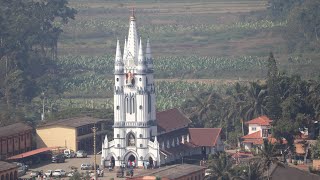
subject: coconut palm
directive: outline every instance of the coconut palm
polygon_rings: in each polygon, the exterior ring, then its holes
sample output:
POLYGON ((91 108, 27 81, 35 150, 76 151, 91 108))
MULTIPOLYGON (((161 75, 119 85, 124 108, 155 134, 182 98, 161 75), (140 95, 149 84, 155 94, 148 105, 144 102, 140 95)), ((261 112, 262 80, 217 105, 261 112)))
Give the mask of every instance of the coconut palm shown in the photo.
POLYGON ((212 171, 212 173, 209 179, 226 180, 231 180, 235 178, 235 174, 232 168, 232 164, 229 158, 226 153, 220 153, 218 157, 214 159, 209 162, 209 167, 212 171))
POLYGON ((243 171, 241 176, 240 177, 236 177, 235 179, 244 180, 263 180, 267 178, 265 177, 262 164, 260 163, 258 159, 253 159, 255 160, 252 160, 245 165, 245 169, 243 171))
POLYGON ((263 169, 267 171, 267 178, 270 179, 270 177, 269 170, 272 164, 275 164, 281 166, 279 167, 283 167, 284 165, 280 160, 278 157, 280 156, 280 154, 277 150, 275 145, 271 143, 268 139, 264 139, 262 147, 258 147, 259 149, 259 157, 262 159, 260 159, 263 169))
POLYGON ((262 86, 259 84, 255 82, 251 82, 249 87, 245 101, 243 101, 243 103, 242 114, 245 120, 249 120, 253 118, 258 116, 263 115, 266 113, 266 108, 264 104, 265 97, 267 93, 266 89, 262 86))

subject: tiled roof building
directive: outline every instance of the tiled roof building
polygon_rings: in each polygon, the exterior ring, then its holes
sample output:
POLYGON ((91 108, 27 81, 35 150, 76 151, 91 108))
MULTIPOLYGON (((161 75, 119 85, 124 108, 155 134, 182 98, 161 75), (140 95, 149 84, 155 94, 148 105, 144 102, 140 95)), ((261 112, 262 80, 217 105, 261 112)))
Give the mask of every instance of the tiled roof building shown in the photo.
POLYGON ((24 123, 16 123, 11 125, 0 127, 0 160, 6 159, 6 158, 32 149, 32 131, 34 129, 30 126, 24 123))

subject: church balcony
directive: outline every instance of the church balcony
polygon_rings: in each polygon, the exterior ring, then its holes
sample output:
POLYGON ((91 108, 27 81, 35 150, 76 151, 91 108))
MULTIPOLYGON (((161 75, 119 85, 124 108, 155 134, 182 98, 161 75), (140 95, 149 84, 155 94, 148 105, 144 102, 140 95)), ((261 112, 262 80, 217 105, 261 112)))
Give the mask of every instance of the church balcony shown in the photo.
POLYGON ((125 128, 134 127, 148 127, 150 126, 148 122, 115 122, 113 126, 114 127, 127 127, 125 128))

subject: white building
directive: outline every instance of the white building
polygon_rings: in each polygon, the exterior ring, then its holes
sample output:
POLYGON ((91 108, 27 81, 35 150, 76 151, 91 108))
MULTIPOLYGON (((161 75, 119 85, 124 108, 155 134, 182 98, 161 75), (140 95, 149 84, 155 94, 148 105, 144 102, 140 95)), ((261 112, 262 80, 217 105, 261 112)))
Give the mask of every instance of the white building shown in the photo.
POLYGON ((130 24, 128 37, 125 41, 123 55, 122 57, 118 39, 115 62, 115 68, 114 72, 115 76, 114 99, 114 134, 113 141, 108 142, 107 136, 104 140, 102 154, 102 161, 107 159, 115 163, 114 166, 119 166, 124 162, 134 162, 135 165, 142 166, 143 162, 147 160, 152 159, 155 163, 159 163, 159 144, 156 137, 157 133, 155 102, 155 91, 153 73, 153 64, 149 40, 147 42, 145 54, 144 52, 142 40, 138 38, 136 26, 136 20, 134 14, 130 18, 130 24))
POLYGON ((198 154, 208 154, 223 150, 223 144, 220 137, 221 128, 206 128, 202 133, 201 129, 189 129, 188 126, 191 121, 177 109, 173 109, 157 113, 156 114, 155 89, 153 73, 154 71, 149 40, 147 40, 145 52, 144 54, 143 41, 138 36, 136 25, 136 19, 134 13, 130 18, 130 23, 128 37, 124 43, 123 57, 121 54, 121 49, 118 39, 117 43, 114 72, 115 76, 114 99, 114 136, 110 142, 106 136, 102 146, 101 165, 107 166, 111 163, 116 166, 120 166, 123 163, 127 164, 131 162, 136 166, 142 166, 146 162, 156 166, 180 159, 184 156, 188 156, 198 154), (202 140, 207 138, 207 141, 202 140))
POLYGON ((272 120, 271 120, 266 116, 261 116, 259 117, 246 122, 248 125, 249 130, 248 135, 243 136, 242 139, 243 140, 242 142, 244 146, 245 149, 248 150, 257 146, 261 146, 263 143, 263 139, 267 139, 272 142, 276 141, 275 139, 271 137, 271 124, 272 120))

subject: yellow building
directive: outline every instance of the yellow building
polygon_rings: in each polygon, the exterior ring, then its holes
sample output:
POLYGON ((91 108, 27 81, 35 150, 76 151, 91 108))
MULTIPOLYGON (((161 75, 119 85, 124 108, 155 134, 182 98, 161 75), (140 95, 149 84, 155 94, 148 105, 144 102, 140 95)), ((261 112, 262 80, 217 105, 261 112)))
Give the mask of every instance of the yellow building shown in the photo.
POLYGON ((96 145, 97 150, 101 150, 101 145, 105 136, 107 133, 107 121, 104 119, 100 119, 89 117, 78 117, 76 118, 62 119, 60 120, 49 122, 37 127, 36 131, 37 135, 37 148, 48 147, 64 147, 75 151, 80 150, 84 150, 88 152, 93 152, 93 133, 92 129, 95 125, 97 127, 96 138, 96 145))

